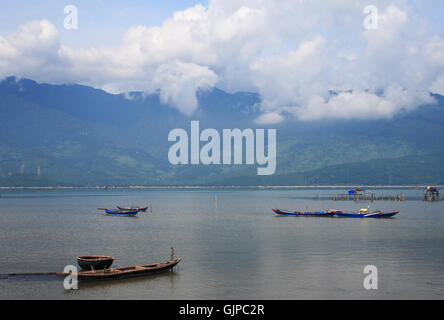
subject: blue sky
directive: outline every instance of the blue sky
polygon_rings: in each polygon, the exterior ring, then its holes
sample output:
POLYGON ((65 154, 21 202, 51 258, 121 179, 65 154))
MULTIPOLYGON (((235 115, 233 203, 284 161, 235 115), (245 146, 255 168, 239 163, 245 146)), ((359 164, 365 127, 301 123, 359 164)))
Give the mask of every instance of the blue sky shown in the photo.
MULTIPOLYGON (((110 44, 116 42, 131 26, 140 25, 152 26, 161 25, 164 20, 172 16, 175 11, 182 10, 200 3, 208 8, 208 0, 170 0, 166 1, 144 0, 121 1, 115 0, 73 0, 69 1, 51 0, 39 0, 35 1, 23 0, 6 1, 1 0, 0 23, 0 34, 5 34, 15 31, 18 27, 31 20, 47 19, 57 26, 62 26, 64 17, 63 8, 70 3, 79 8, 79 30, 67 32, 61 30, 64 42, 75 45, 84 46, 95 44, 110 44)), ((437 32, 444 34, 444 1, 436 0, 409 0, 411 4, 420 15, 426 16, 429 22, 437 32)))
POLYGON ((68 1, 52 0, 38 1, 21 0, 7 1, 1 0, 0 23, 0 34, 6 34, 14 31, 24 24, 32 20, 49 19, 59 30, 64 44, 82 47, 109 45, 117 43, 131 26, 142 25, 150 26, 161 25, 164 20, 171 17, 175 11, 182 10, 200 3, 207 7, 207 0, 171 0, 167 1, 145 0, 122 1, 114 0, 74 0, 68 1), (75 5, 79 11, 79 30, 63 30, 63 22, 65 15, 63 11, 64 7, 70 4, 75 5))

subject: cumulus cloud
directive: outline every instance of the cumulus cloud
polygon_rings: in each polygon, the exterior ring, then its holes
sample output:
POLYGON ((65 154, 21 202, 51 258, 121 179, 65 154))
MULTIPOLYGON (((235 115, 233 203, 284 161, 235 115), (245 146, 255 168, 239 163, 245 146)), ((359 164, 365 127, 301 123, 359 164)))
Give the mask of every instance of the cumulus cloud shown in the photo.
POLYGON ((1 77, 9 74, 40 77, 42 73, 47 72, 51 73, 57 68, 60 62, 59 60, 58 51, 60 44, 59 33, 53 24, 45 19, 40 21, 32 21, 22 26, 15 32, 5 37, 0 36, 0 55, 1 77))
POLYGON ((163 64, 156 69, 151 85, 153 90, 160 87, 160 98, 163 103, 174 105, 186 114, 191 115, 198 106, 197 98, 195 93, 199 89, 208 89, 214 86, 217 81, 217 75, 206 67, 190 63, 183 63, 177 60, 167 64, 163 64))
POLYGON ((325 39, 319 36, 314 39, 306 41, 300 44, 298 48, 284 55, 274 55, 256 59, 251 65, 250 68, 254 75, 254 85, 258 88, 263 100, 262 107, 265 110, 273 110, 279 107, 294 103, 302 103, 301 98, 327 88, 323 73, 324 67, 323 57, 325 39))
POLYGON ((389 118, 401 110, 409 111, 422 104, 434 103, 434 99, 426 92, 418 93, 413 93, 397 86, 390 86, 385 90, 383 94, 378 94, 366 92, 342 92, 326 100, 319 96, 312 96, 307 104, 299 108, 286 108, 286 111, 293 112, 300 120, 310 120, 323 118, 360 119, 370 119, 389 118))
POLYGON ((139 90, 149 92, 159 91, 162 101, 190 115, 197 107, 196 90, 216 86, 229 91, 257 91, 263 100, 260 106, 263 114, 255 121, 262 124, 282 122, 289 115, 302 120, 329 118, 388 118, 402 110, 411 110, 424 103, 432 103, 429 92, 444 93, 444 39, 428 26, 426 13, 417 13, 412 2, 404 0, 376 0, 372 2, 378 9, 378 29, 365 30, 363 9, 369 4, 365 0, 349 1, 336 0, 316 1, 284 0, 278 1, 254 0, 211 0, 207 8, 200 4, 175 13, 158 26, 135 26, 128 29, 124 37, 110 47, 74 48, 63 45, 56 27, 46 20, 28 22, 15 33, 0 36, 0 76, 13 74, 51 82, 79 82, 115 92, 139 90))

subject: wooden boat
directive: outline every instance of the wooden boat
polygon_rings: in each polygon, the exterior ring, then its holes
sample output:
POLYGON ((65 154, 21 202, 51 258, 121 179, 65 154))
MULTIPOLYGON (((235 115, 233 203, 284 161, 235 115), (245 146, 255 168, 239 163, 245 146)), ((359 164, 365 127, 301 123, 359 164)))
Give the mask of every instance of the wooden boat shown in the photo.
POLYGON ((128 210, 120 210, 104 209, 106 213, 106 214, 111 215, 128 216, 133 216, 137 215, 139 211, 138 209, 128 210))
POLYGON ((331 209, 324 211, 307 212, 291 211, 279 209, 272 209, 275 213, 279 215, 294 216, 301 216, 324 217, 333 217, 331 216, 354 218, 387 218, 392 217, 399 213, 399 211, 389 212, 385 212, 377 211, 369 212, 368 209, 362 209, 358 212, 346 212, 339 210, 331 210, 331 209))
POLYGON ((338 212, 335 214, 337 217, 358 218, 387 218, 392 217, 399 213, 399 211, 389 212, 385 212, 377 211, 369 212, 368 209, 360 209, 360 211, 358 212, 338 212))
POLYGON ((114 260, 114 258, 110 256, 79 256, 78 258, 77 256, 77 261, 80 267, 85 270, 98 270, 105 269, 110 267, 114 260))
POLYGON ((119 210, 126 211, 138 210, 142 212, 146 212, 146 211, 148 207, 149 206, 141 207, 124 207, 116 206, 119 210))
POLYGON ((336 211, 327 210, 327 211, 304 212, 295 211, 291 211, 279 209, 272 209, 275 213, 279 215, 294 216, 307 216, 326 217, 330 217, 335 215, 336 211))
POLYGON ((373 211, 375 212, 368 213, 366 214, 366 218, 387 218, 392 217, 398 214, 399 212, 400 211, 388 212, 373 211))
POLYGON ((104 280, 110 280, 126 278, 133 277, 138 277, 150 275, 170 270, 178 264, 182 260, 181 258, 177 258, 172 260, 153 264, 144 265, 113 268, 100 270, 82 271, 76 274, 79 281, 104 280))

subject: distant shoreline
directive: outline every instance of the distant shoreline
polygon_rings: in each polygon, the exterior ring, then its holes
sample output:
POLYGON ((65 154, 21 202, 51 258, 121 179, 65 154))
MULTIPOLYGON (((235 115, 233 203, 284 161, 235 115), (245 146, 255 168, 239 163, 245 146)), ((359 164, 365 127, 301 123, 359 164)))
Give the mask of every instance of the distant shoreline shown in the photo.
MULTIPOLYGON (((422 189, 427 187, 429 185, 325 185, 303 186, 254 186, 256 185, 248 186, 208 186, 202 185, 198 186, 188 185, 190 186, 175 185, 167 186, 163 185, 155 186, 142 186, 133 185, 129 186, 44 186, 40 187, 36 186, 20 186, 8 187, 6 186, 0 187, 0 190, 13 190, 34 189, 39 190, 43 189, 47 190, 54 189, 127 189, 199 189, 348 189, 352 188, 373 189, 422 189)), ((440 189, 444 186, 440 185, 433 185, 440 189)))

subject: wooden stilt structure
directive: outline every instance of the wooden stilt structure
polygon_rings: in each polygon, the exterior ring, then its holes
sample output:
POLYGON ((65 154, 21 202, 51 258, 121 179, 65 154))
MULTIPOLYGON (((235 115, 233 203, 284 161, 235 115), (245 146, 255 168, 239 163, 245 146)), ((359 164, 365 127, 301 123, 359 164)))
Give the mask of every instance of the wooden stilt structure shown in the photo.
POLYGON ((356 189, 349 190, 347 194, 332 194, 331 200, 336 201, 342 201, 346 200, 358 202, 361 201, 378 201, 382 200, 389 201, 405 201, 405 196, 401 194, 391 195, 387 196, 383 195, 379 196, 380 195, 375 195, 373 191, 367 191, 363 189, 354 188, 356 189))
POLYGON ((437 188, 432 186, 428 186, 425 193, 423 191, 423 196, 422 200, 425 201, 440 201, 440 196, 439 192, 437 188))

